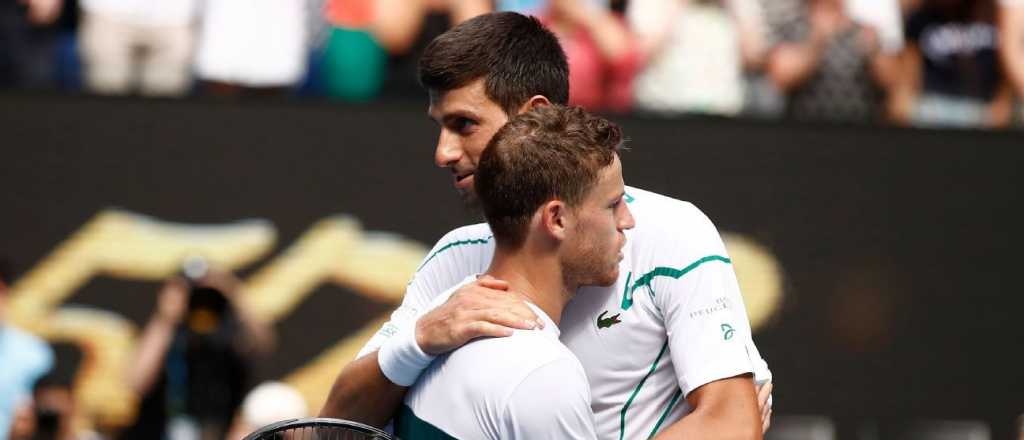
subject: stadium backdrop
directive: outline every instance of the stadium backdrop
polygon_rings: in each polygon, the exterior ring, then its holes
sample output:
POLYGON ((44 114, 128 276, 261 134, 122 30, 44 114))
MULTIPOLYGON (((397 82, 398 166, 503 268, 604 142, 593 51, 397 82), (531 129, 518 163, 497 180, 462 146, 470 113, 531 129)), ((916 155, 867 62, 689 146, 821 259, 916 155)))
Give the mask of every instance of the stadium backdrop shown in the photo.
MULTIPOLYGON (((431 164, 436 132, 420 106, 408 103, 349 106, 323 103, 160 101, 8 95, 0 97, 0 140, 3 156, 0 178, 0 253, 13 263, 16 275, 7 317, 57 343, 63 374, 73 375, 81 404, 104 423, 121 424, 131 419, 135 401, 117 376, 154 305, 160 280, 177 271, 183 255, 196 252, 240 272, 259 314, 275 322, 281 343, 276 353, 256 366, 256 378, 285 380, 298 387, 317 409, 335 375, 400 299, 406 282, 434 241, 451 228, 474 220, 452 193, 450 175, 431 164)), ((630 141, 623 160, 627 183, 697 203, 723 231, 742 283, 757 342, 777 377, 776 414, 819 414, 836 419, 842 435, 866 426, 922 419, 979 419, 992 423, 994 438, 1009 438, 1013 418, 1024 411, 1024 382, 1021 378, 1024 297, 1020 286, 1024 137, 1018 133, 920 130, 689 118, 618 117, 630 141)))

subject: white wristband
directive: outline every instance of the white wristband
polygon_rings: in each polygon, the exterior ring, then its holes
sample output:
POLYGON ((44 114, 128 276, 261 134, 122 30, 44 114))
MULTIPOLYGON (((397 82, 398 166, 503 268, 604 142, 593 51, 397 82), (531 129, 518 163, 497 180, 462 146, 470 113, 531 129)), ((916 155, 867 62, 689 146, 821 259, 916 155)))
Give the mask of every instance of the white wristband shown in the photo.
POLYGON ((412 385, 427 366, 432 362, 435 357, 426 353, 418 346, 415 336, 416 322, 412 321, 402 328, 382 345, 378 352, 378 362, 382 372, 389 380, 397 385, 408 387, 412 385))

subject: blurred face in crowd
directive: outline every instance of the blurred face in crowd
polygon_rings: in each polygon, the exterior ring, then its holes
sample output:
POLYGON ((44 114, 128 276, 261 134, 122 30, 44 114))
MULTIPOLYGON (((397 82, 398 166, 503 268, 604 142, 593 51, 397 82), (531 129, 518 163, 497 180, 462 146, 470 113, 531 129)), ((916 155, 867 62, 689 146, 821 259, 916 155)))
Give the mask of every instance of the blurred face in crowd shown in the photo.
POLYGON ((617 155, 613 162, 601 170, 596 184, 588 193, 580 205, 572 209, 574 223, 571 227, 572 233, 567 234, 563 247, 564 251, 561 259, 565 275, 573 284, 581 286, 589 285, 610 286, 617 280, 619 275, 619 262, 623 259, 622 249, 626 240, 624 231, 634 227, 635 222, 624 200, 624 186, 621 163, 617 155))

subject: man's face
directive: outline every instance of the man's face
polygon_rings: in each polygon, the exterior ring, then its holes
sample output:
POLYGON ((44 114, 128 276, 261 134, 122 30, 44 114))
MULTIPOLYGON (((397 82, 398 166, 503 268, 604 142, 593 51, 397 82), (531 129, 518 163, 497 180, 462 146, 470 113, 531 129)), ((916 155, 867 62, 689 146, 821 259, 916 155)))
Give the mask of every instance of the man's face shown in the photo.
POLYGON ((624 185, 620 159, 616 156, 611 164, 600 171, 598 181, 574 212, 575 221, 563 243, 562 262, 567 280, 579 286, 592 285, 608 286, 614 284, 619 275, 618 263, 623 259, 622 250, 626 240, 624 231, 633 228, 635 223, 624 199, 624 185))
POLYGON ((460 88, 441 93, 430 91, 430 99, 429 116, 438 124, 441 130, 435 150, 435 163, 440 167, 448 168, 452 171, 454 186, 468 202, 475 200, 473 189, 474 175, 482 153, 493 136, 509 119, 509 115, 496 103, 487 97, 482 77, 460 88))

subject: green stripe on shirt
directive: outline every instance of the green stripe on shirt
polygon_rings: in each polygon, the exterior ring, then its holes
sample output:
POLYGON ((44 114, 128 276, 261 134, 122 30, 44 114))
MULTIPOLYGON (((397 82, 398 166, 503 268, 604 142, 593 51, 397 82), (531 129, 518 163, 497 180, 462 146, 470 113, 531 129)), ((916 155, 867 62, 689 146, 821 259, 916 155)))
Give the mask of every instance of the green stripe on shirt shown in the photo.
POLYGON ((705 263, 709 262, 718 261, 731 265, 731 260, 725 257, 716 255, 711 255, 700 259, 682 269, 678 269, 669 267, 657 267, 637 279, 632 286, 627 286, 624 292, 621 306, 622 310, 627 310, 633 305, 633 292, 644 285, 649 288, 654 278, 662 276, 678 279, 705 263))

